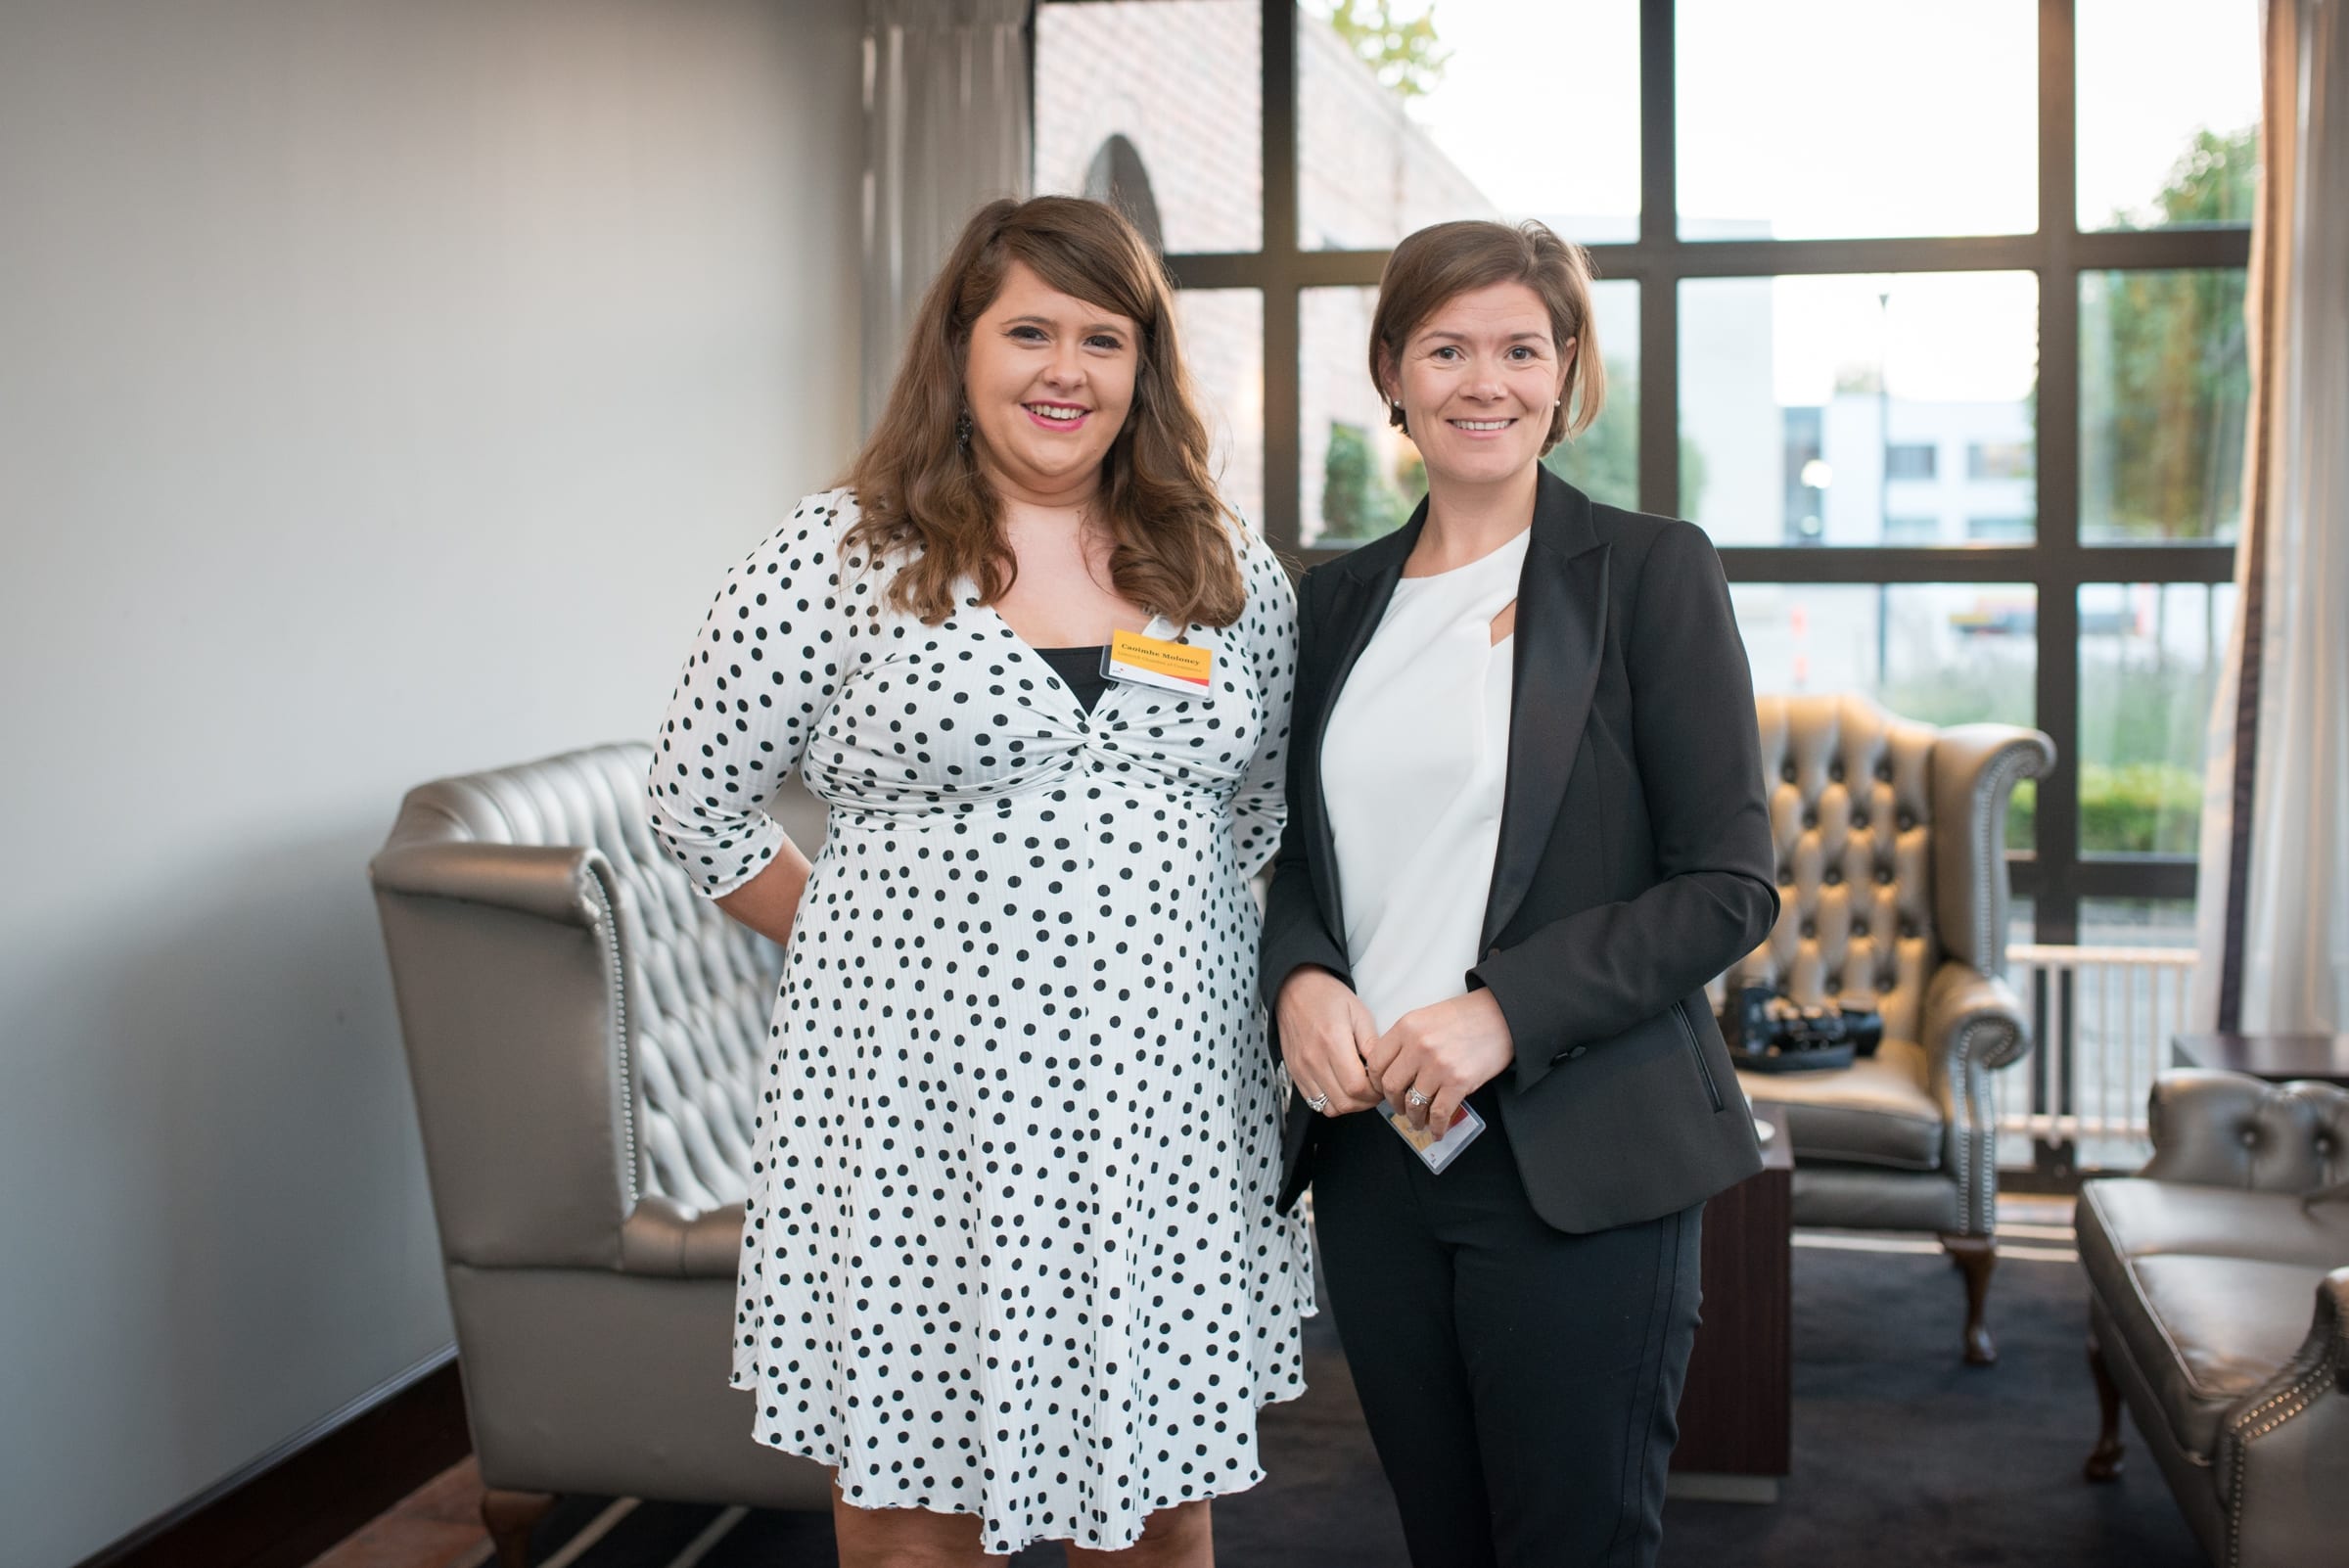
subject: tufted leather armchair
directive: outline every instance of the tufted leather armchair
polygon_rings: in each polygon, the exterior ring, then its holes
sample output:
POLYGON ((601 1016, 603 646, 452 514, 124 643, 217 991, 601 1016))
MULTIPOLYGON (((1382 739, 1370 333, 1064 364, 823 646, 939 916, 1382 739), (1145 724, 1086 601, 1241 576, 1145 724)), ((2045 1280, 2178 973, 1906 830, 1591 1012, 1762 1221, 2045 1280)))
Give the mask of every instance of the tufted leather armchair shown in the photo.
POLYGON ((1939 728, 1895 717, 1856 695, 1762 696, 1756 699, 1781 898, 1780 917, 1765 941, 1725 977, 1731 995, 1744 985, 1773 986, 1801 1004, 1874 1004, 1884 1017, 1883 1044, 1845 1071, 1739 1075, 1748 1098, 1784 1105, 1796 1162, 1792 1196, 1798 1224, 1936 1231, 1966 1278, 1965 1359, 1982 1365, 1997 1358, 1983 1312, 1995 1260, 1996 1161, 1989 1074, 2016 1062, 2029 1047, 2022 1006, 2004 977, 2007 898, 2003 826, 2014 783, 2044 774, 2054 761, 2051 742, 2038 731, 1994 723, 1939 728))
MULTIPOLYGON (((781 955, 704 900, 653 841, 639 806, 649 749, 621 744, 422 786, 411 792, 371 869, 409 1059, 489 1524, 507 1568, 524 1568, 530 1526, 562 1492, 817 1509, 830 1506, 827 1471, 754 1443, 750 1403, 727 1386, 751 1121, 781 955)), ((775 804, 796 840, 811 853, 823 835, 821 808, 795 790, 775 804)))
POLYGON ((2101 1405, 2102 1434, 2085 1471, 2091 1481, 2116 1480, 2124 1464, 2118 1412, 2123 1402, 2211 1560, 2228 1568, 2330 1568, 2349 1554, 2349 1091, 2319 1083, 2268 1084, 2240 1074, 2195 1070, 2165 1075, 2150 1093, 2151 1161, 2136 1176, 2085 1182, 2076 1208, 2081 1260, 2090 1287, 2090 1360, 2101 1405))

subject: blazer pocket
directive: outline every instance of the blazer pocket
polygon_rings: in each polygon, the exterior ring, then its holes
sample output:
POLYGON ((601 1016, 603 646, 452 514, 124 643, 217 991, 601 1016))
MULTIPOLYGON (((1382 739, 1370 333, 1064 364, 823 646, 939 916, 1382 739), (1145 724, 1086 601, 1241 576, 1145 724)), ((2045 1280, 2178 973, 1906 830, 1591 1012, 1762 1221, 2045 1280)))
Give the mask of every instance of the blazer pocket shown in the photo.
POLYGON ((1686 1002, 1684 998, 1674 1003, 1672 1010, 1706 1091, 1714 1112, 1719 1113, 1726 1107, 1718 1083, 1703 1053, 1698 1036, 1686 1013, 1686 1002))

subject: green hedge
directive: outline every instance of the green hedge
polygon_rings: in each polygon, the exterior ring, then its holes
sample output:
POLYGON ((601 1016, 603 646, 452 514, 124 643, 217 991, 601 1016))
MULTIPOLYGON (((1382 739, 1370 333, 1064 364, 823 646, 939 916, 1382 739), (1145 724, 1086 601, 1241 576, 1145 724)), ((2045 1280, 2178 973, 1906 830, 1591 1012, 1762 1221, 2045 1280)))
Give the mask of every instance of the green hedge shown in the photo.
MULTIPOLYGON (((2197 851, 2202 781, 2198 772, 2161 761, 2113 764, 2089 762, 2080 771, 2081 849, 2088 853, 2192 853, 2197 851)), ((2035 844, 2036 782, 2025 780, 2016 785, 2009 807, 2006 840, 2009 848, 2026 849, 2035 844)))

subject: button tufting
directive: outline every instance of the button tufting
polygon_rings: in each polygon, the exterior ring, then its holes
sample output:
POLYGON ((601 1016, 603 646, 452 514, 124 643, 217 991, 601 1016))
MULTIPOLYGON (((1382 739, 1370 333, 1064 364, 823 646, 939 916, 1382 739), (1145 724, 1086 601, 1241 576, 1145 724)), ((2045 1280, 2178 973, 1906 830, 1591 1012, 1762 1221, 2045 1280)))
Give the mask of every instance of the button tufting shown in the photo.
POLYGON ((1842 761, 1837 761, 1830 764, 1828 775, 1831 781, 1841 783, 1845 777, 1845 770, 1842 761))
POLYGON ((1889 782, 1893 775, 1893 770, 1889 761, 1880 761, 1874 770, 1876 778, 1881 781, 1889 782))
POLYGON ((1800 931, 1801 936, 1806 939, 1816 938, 1817 932, 1816 921, 1806 920, 1801 924, 1800 931))
POLYGON ((1868 936, 1869 928, 1866 920, 1854 920, 1851 926, 1851 934, 1859 939, 1868 936))
POLYGON ((1865 812, 1853 812, 1850 818, 1850 825, 1856 829, 1864 829, 1867 826, 1868 818, 1865 812))
POLYGON ((1888 885, 1892 883, 1895 876, 1889 867, 1878 867, 1874 873, 1874 880, 1881 885, 1888 885))
POLYGON ((1907 811, 1903 811, 1898 814, 1896 821, 1898 828, 1903 831, 1908 831, 1915 825, 1913 814, 1907 811))
POLYGON ((1839 977, 1829 977, 1825 983, 1824 988, 1825 992, 1831 994, 1839 992, 1842 987, 1842 983, 1839 977))
POLYGON ((1829 886, 1836 886, 1841 884, 1843 880, 1842 872, 1837 869, 1828 869, 1823 876, 1823 882, 1829 886))
POLYGON ((1790 760, 1781 766, 1781 777, 1784 782, 1791 783, 1795 782, 1797 778, 1797 767, 1790 760))
POLYGON ((1818 823, 1818 811, 1813 808, 1805 811, 1803 815, 1803 825, 1807 828, 1815 828, 1818 823))
POLYGON ((2240 1134, 2240 1141, 2245 1148, 2255 1148, 2260 1140, 2260 1133, 2257 1126, 2245 1126, 2240 1134))

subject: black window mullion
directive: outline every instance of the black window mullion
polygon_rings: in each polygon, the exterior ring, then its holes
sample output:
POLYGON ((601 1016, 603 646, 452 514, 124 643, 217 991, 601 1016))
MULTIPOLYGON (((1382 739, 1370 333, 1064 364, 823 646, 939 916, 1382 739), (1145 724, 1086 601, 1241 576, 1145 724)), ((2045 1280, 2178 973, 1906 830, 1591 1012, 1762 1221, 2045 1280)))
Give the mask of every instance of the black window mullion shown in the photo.
POLYGON ((2041 0, 2039 39, 2039 372, 2037 386, 2037 724, 2054 743, 2058 765, 2036 785, 2035 853, 2040 874, 2034 900, 2035 933, 2043 943, 2068 944, 2077 941, 2079 905, 2079 645, 2078 588, 2082 573, 2079 531, 2079 421, 2078 283, 2072 253, 2076 222, 2073 0, 2041 0))
POLYGON ((1264 0, 1261 14, 1264 229, 1257 280, 1263 288, 1263 403, 1267 536, 1275 547, 1295 551, 1301 538, 1301 375, 1297 262, 1298 251, 1297 27, 1300 14, 1293 0, 1264 0))
POLYGON ((1636 438, 1638 504, 1648 512, 1676 516, 1680 510, 1678 449, 1678 313, 1677 156, 1676 0, 1642 0, 1640 24, 1641 118, 1641 204, 1638 244, 1624 254, 1593 254, 1593 268, 1602 276, 1635 276, 1639 282, 1639 400, 1636 438))

